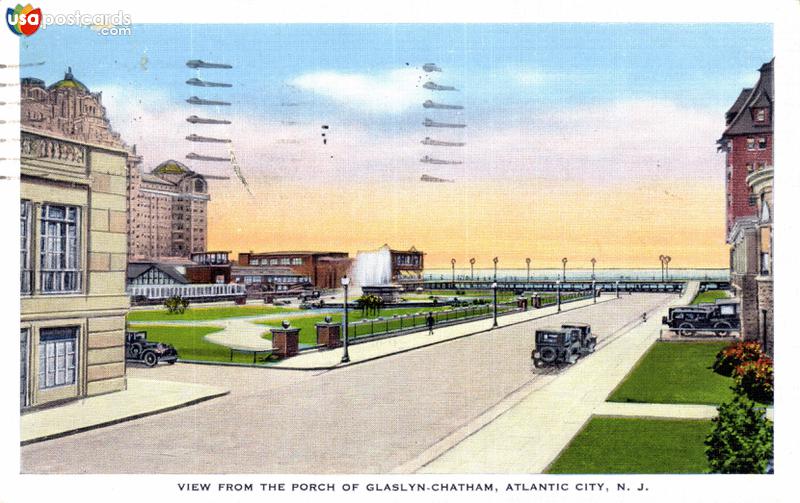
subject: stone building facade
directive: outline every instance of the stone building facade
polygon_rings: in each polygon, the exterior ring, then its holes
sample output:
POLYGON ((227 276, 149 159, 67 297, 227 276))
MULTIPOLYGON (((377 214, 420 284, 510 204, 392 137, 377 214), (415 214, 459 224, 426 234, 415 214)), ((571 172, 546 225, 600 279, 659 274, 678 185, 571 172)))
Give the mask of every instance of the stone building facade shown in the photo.
POLYGON ((166 257, 189 257, 193 254, 205 252, 207 247, 207 206, 210 199, 207 182, 203 176, 194 172, 183 164, 174 160, 167 160, 148 173, 143 173, 137 169, 132 171, 129 182, 130 200, 129 231, 130 246, 129 251, 131 261, 156 260, 166 257))
POLYGON ((758 273, 755 279, 757 295, 758 325, 758 338, 768 354, 772 355, 774 351, 773 304, 773 198, 772 190, 773 184, 773 168, 763 169, 750 175, 747 180, 759 202, 759 212, 755 226, 756 234, 756 247, 758 259, 758 273))
POLYGON ((736 296, 741 302, 742 337, 746 340, 758 340, 769 354, 773 353, 772 226, 773 122, 774 109, 773 60, 761 66, 759 79, 754 87, 743 89, 726 115, 726 127, 718 143, 726 155, 726 207, 727 241, 731 246, 731 282, 736 296))
POLYGON ((93 93, 68 71, 63 79, 47 87, 41 79, 27 78, 21 81, 20 257, 20 371, 20 407, 24 410, 89 396, 126 389, 124 343, 125 318, 130 304, 125 287, 127 256, 127 178, 129 169, 141 161, 111 128, 99 93, 93 93))

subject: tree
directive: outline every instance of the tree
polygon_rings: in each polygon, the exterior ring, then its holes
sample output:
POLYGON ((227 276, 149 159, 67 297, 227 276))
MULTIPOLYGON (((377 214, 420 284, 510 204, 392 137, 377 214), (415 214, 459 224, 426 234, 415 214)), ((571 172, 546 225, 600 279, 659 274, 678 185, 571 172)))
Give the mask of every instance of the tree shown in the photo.
POLYGON ((164 304, 169 314, 180 314, 184 313, 190 302, 178 295, 176 295, 165 299, 164 304))
POLYGON ((773 423, 767 419, 765 409, 756 406, 754 402, 748 398, 741 386, 733 387, 734 395, 732 401, 721 404, 718 408, 719 416, 713 419, 714 428, 705 441, 707 457, 711 473, 740 474, 756 474, 765 473, 773 458, 773 423))
POLYGON ((362 310, 362 315, 366 316, 371 313, 375 315, 379 314, 384 302, 382 297, 372 294, 365 294, 357 299, 356 303, 358 308, 362 310))

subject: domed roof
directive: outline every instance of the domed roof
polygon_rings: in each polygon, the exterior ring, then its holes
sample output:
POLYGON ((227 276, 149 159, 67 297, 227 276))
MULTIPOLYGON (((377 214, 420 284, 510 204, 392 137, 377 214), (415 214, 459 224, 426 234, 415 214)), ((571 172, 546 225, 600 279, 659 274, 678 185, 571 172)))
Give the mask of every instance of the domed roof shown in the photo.
POLYGON ((89 92, 88 88, 81 82, 75 79, 71 71, 71 67, 68 67, 68 70, 65 74, 64 79, 54 83, 47 88, 50 90, 64 88, 75 88, 81 90, 85 92, 89 92))
POLYGON ((182 174, 191 173, 191 170, 182 163, 178 161, 170 159, 159 164, 152 172, 154 174, 182 174))

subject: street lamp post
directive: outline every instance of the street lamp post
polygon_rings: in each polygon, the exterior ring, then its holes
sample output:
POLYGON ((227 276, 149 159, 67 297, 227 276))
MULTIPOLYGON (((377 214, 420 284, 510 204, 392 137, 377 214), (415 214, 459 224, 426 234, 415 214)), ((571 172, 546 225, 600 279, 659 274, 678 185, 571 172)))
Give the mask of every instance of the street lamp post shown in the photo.
POLYGON ((453 288, 455 288, 455 269, 456 259, 454 258, 451 259, 452 274, 453 288))
POLYGON ((596 303, 597 297, 596 283, 593 279, 592 284, 592 289, 593 299, 593 303, 596 303))
POLYGON ((494 257, 493 259, 494 267, 494 280, 496 283, 497 277, 497 266, 499 259, 498 257, 494 257))
POLYGON ((568 261, 569 260, 565 257, 563 258, 562 259, 562 281, 566 282, 566 274, 565 276, 566 265, 568 261))
POLYGON ((476 259, 475 258, 471 258, 469 262, 470 262, 471 278, 471 280, 474 280, 474 265, 476 261, 476 259))
POLYGON ((527 277, 526 281, 530 282, 530 266, 531 260, 530 258, 526 258, 525 260, 527 268, 527 277))
POLYGON ((498 286, 496 281, 492 283, 493 295, 493 328, 498 327, 497 314, 498 316, 497 305, 497 290, 498 286))
POLYGON ((561 312, 561 281, 556 280, 556 288, 557 312, 561 312))
POLYGON ((616 298, 619 298, 619 281, 616 281, 615 286, 616 284, 616 298))
POLYGON ((661 281, 664 282, 665 280, 665 274, 664 270, 665 266, 665 257, 663 254, 659 256, 659 258, 661 266, 661 281))
POLYGON ((591 259, 592 269, 592 274, 591 279, 594 281, 596 279, 595 274, 595 266, 596 262, 597 262, 595 258, 593 258, 591 259))
POLYGON ((349 340, 348 335, 348 288, 350 280, 347 276, 341 277, 341 283, 344 289, 344 301, 343 324, 344 339, 343 346, 343 355, 340 363, 348 363, 350 360, 348 350, 348 344, 349 340))
POLYGON ((666 266, 665 270, 666 276, 666 280, 669 280, 669 264, 671 260, 671 257, 669 256, 665 256, 664 258, 666 266))

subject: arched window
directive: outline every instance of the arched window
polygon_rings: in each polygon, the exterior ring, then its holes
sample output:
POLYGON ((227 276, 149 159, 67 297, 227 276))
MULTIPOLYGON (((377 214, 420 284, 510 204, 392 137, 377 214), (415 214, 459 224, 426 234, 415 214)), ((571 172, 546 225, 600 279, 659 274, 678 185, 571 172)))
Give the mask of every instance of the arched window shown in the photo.
POLYGON ((205 188, 205 185, 202 179, 196 179, 195 182, 195 192, 204 192, 205 188))

